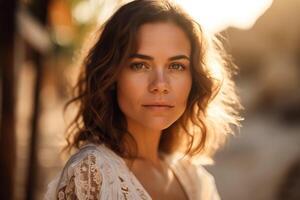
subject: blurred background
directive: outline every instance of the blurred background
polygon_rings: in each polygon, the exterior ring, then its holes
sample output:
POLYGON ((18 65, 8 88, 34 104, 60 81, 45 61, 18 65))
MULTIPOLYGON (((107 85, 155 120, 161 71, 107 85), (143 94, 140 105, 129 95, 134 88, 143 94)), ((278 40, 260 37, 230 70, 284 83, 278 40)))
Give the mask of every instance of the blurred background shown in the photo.
MULTIPOLYGON (((300 22, 300 0, 262 0, 258 1, 246 0, 177 0, 190 14, 212 33, 220 33, 227 39, 224 45, 239 68, 239 73, 235 78, 244 109, 242 114, 245 119, 239 132, 230 138, 226 144, 215 156, 215 164, 206 168, 215 176, 217 187, 223 200, 292 200, 300 199, 300 22)), ((83 43, 91 38, 90 32, 96 29, 121 5, 129 1, 119 0, 0 0, 0 83, 1 87, 0 128, 0 199, 42 199, 48 184, 62 168, 66 160, 59 152, 65 143, 64 131, 72 113, 63 113, 63 107, 70 96, 70 87, 74 84, 78 71, 77 61, 81 54, 83 43)))

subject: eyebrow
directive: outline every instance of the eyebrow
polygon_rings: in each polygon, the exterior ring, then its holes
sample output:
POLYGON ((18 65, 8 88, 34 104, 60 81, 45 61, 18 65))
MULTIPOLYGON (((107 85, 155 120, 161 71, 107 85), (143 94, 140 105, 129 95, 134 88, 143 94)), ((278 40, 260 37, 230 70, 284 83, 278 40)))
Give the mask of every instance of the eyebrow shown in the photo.
MULTIPOLYGON (((148 60, 152 60, 150 61, 154 60, 154 58, 150 56, 142 54, 134 53, 136 54, 132 54, 128 57, 131 58, 138 58, 148 60)), ((177 56, 173 56, 168 59, 170 61, 172 61, 181 59, 185 59, 189 61, 190 61, 190 58, 188 56, 184 55, 175 55, 177 56)))

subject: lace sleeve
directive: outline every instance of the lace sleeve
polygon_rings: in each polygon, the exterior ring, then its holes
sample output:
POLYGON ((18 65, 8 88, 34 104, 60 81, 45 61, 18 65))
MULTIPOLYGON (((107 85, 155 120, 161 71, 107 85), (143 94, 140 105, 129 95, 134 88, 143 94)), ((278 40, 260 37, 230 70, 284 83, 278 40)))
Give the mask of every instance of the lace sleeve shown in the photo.
POLYGON ((99 169, 96 164, 96 157, 92 154, 88 154, 78 163, 73 167, 71 166, 73 169, 68 177, 67 181, 63 185, 59 186, 57 193, 57 199, 60 200, 100 200, 100 190, 102 183, 102 177, 99 169))

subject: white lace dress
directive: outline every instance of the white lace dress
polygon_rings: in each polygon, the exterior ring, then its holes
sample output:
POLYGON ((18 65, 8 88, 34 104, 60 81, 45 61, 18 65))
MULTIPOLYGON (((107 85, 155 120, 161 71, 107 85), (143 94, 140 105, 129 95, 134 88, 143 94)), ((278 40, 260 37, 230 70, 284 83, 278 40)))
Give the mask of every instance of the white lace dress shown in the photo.
MULTIPOLYGON (((44 200, 100 200, 151 200, 151 197, 132 172, 128 168, 124 160, 104 145, 99 145, 89 144, 80 149, 80 151, 71 157, 60 174, 48 185, 48 189, 44 200)), ((180 182, 188 196, 189 200, 219 200, 220 198, 216 189, 214 179, 203 167, 192 164, 187 160, 179 160, 174 158, 174 156, 165 156, 164 159, 180 182)))

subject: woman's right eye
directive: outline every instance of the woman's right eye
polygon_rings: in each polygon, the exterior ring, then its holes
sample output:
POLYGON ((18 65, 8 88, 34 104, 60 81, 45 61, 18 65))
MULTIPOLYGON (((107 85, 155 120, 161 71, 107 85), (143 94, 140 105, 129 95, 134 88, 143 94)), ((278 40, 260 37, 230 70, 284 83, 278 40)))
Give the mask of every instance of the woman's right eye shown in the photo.
POLYGON ((130 66, 130 68, 137 71, 140 70, 147 70, 149 67, 144 63, 131 63, 130 66))

